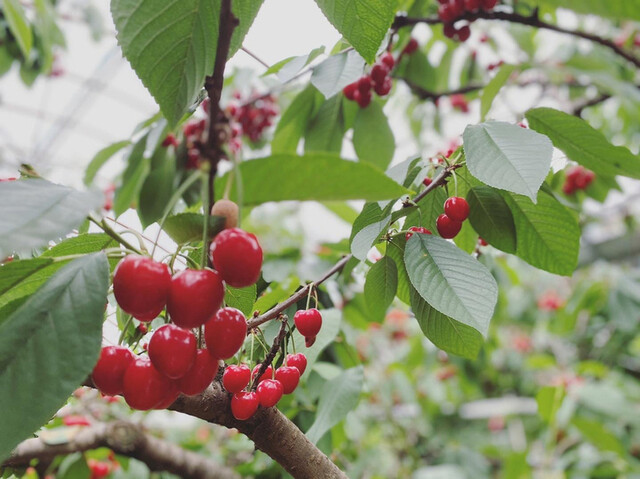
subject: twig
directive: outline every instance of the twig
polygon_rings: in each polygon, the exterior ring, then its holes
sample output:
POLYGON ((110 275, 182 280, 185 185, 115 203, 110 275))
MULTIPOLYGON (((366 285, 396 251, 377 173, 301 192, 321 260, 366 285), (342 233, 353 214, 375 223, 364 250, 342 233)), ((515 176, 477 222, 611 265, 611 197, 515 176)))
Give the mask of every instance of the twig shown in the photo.
POLYGON ((611 98, 611 94, 603 93, 595 97, 582 103, 578 104, 573 108, 572 113, 575 117, 576 116, 580 117, 583 110, 590 107, 595 106, 606 101, 611 98))
MULTIPOLYGON (((620 47, 610 40, 601 37, 597 35, 577 30, 566 29, 557 25, 546 22, 538 19, 537 10, 528 16, 521 15, 513 12, 499 11, 482 11, 467 13, 456 20, 472 21, 477 19, 498 20, 535 27, 573 36, 591 41, 611 50, 621 57, 632 63, 637 67, 640 67, 640 59, 628 51, 620 47)), ((416 18, 404 16, 397 16, 391 28, 400 28, 415 25, 419 23, 423 23, 432 25, 444 23, 438 17, 428 17, 416 18)))
POLYGON ((286 334, 287 330, 287 325, 288 319, 286 315, 280 315, 281 325, 278 335, 276 336, 270 349, 264 360, 262 361, 258 372, 255 376, 254 383, 251 388, 252 392, 256 390, 258 383, 258 379, 262 376, 273 361, 279 349, 286 334))
POLYGON ((436 188, 445 184, 446 180, 453 170, 461 167, 461 164, 455 164, 446 167, 425 189, 412 200, 416 204, 427 195, 436 188))
POLYGON ((405 78, 399 77, 400 79, 404 81, 414 94, 419 98, 423 100, 431 100, 435 101, 442 97, 455 95, 456 94, 465 94, 483 89, 486 85, 471 84, 457 89, 438 92, 434 92, 423 88, 411 81, 405 78))
POLYGON ((241 49, 243 51, 254 59, 266 68, 270 68, 270 65, 260 58, 255 54, 246 48, 247 47, 242 46, 241 49))

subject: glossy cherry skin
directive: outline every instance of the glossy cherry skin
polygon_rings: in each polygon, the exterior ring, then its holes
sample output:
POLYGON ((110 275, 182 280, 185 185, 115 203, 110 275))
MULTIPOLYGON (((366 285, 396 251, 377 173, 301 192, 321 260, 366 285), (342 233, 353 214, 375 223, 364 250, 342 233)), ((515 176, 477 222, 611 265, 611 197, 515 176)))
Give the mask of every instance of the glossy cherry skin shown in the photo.
POLYGON ((224 370, 222 381, 226 390, 232 393, 237 393, 243 390, 248 385, 251 378, 251 370, 247 365, 243 364, 231 365, 224 370))
POLYGON ((322 317, 320 312, 315 307, 307 310, 300 310, 295 313, 294 320, 296 327, 301 334, 306 337, 312 337, 318 334, 322 325, 322 317))
POLYGON ((405 54, 409 55, 413 53, 418 49, 419 45, 416 39, 414 38, 410 38, 409 42, 407 44, 404 48, 403 50, 403 54, 405 54))
POLYGON ((282 366, 275 371, 275 377, 282 385, 284 394, 291 394, 295 390, 299 383, 300 377, 300 371, 296 367, 292 366, 282 366))
POLYGON ((256 391, 259 399, 260 405, 266 408, 275 406, 282 397, 284 392, 283 390, 283 386, 280 381, 272 379, 266 379, 258 384, 256 391))
POLYGON ((236 354, 243 344, 247 333, 247 326, 246 319, 242 312, 234 308, 227 307, 219 310, 216 313, 205 325, 205 341, 210 354, 215 358, 222 359, 227 359, 236 354))
POLYGON ((197 345, 195 336, 191 331, 183 329, 172 324, 165 324, 153 333, 148 347, 149 357, 155 368, 170 379, 177 379, 183 377, 191 369, 196 357, 197 345))
POLYGON ((175 382, 180 392, 186 395, 197 395, 206 389, 212 382, 218 371, 218 361, 209 354, 208 350, 204 349, 199 349, 196 354, 195 360, 190 370, 182 377, 175 382))
POLYGON ((462 222, 456 221, 452 219, 445 214, 443 214, 438 217, 436 222, 438 231, 441 237, 446 239, 450 239, 455 237, 460 231, 462 227, 462 222))
POLYGON ((167 265, 155 261, 151 258, 137 255, 129 255, 120 261, 114 272, 113 284, 115 297, 122 310, 139 320, 147 322, 156 318, 166 305, 171 282, 171 276, 167 265))
POLYGON ((469 215, 469 206, 465 198, 459 197, 451 197, 446 200, 444 204, 444 211, 447 216, 453 220, 461 222, 467 219, 469 215))
MULTIPOLYGON (((268 379, 272 379, 273 377, 273 369, 271 365, 269 365, 264 372, 257 381, 259 383, 268 379)), ((258 373, 261 366, 259 362, 254 368, 251 375, 252 378, 255 379, 258 373)))
POLYGON ((123 379, 125 372, 134 360, 134 356, 130 350, 123 346, 107 346, 102 348, 100 357, 92 372, 92 376, 94 384, 103 394, 111 396, 123 393, 123 379))
POLYGON ((407 242, 411 236, 415 233, 427 234, 432 235, 431 231, 426 228, 422 227, 410 227, 408 232, 406 233, 405 238, 407 242))
POLYGON ((252 234, 237 228, 230 228, 219 233, 211 244, 210 253, 213 266, 217 270, 228 285, 238 288, 246 287, 256 283, 259 278, 263 260, 263 253, 257 238, 252 234))
POLYGON ((316 336, 305 336, 305 345, 307 348, 312 347, 316 340, 316 336))
POLYGON ((374 84, 382 84, 385 80, 389 74, 389 67, 383 63, 378 63, 380 64, 375 64, 372 68, 370 75, 372 80, 373 80, 374 84))
POLYGON ((167 310, 173 323, 181 328, 196 328, 204 324, 220 307, 224 298, 224 284, 219 273, 210 269, 198 270, 187 269, 174 275, 172 279, 167 304, 167 310))
POLYGON ((173 392, 175 387, 172 381, 157 370, 147 358, 138 357, 132 363, 125 372, 123 384, 123 394, 127 403, 131 408, 141 410, 149 410, 154 408, 167 400, 168 395, 167 392, 173 392))
POLYGON ((166 390, 164 399, 158 404, 153 409, 163 410, 168 408, 177 399, 180 394, 180 392, 175 382, 172 382, 171 386, 166 390))
POLYGON ((385 52, 380 58, 380 62, 388 67, 389 70, 393 69, 395 65, 395 60, 393 56, 390 52, 385 52))
POLYGON ((235 394, 234 394, 231 400, 231 409, 234 417, 239 420, 246 420, 254 415, 259 405, 259 400, 257 392, 240 392, 235 394))
POLYGON ((291 366, 296 367, 299 371, 301 377, 306 369, 307 365, 307 361, 306 356, 302 353, 297 353, 295 354, 289 354, 286 356, 285 363, 287 366, 291 366))

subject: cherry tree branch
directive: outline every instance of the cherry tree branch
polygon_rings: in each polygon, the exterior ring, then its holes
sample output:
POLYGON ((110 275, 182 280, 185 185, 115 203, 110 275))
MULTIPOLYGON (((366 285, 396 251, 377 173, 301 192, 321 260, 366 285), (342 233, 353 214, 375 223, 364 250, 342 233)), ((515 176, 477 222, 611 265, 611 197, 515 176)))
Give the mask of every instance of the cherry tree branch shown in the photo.
POLYGON ((459 168, 463 165, 459 164, 454 164, 444 168, 437 177, 433 179, 432 183, 428 185, 425 189, 414 198, 412 199, 412 203, 416 204, 431 192, 437 188, 445 184, 447 179, 455 169, 459 168))
MULTIPOLYGON (((498 11, 484 11, 470 12, 458 18, 471 21, 478 19, 506 21, 513 23, 525 25, 548 30, 588 40, 609 49, 619 56, 634 64, 636 67, 640 67, 640 59, 630 52, 620 47, 610 40, 604 38, 597 35, 578 30, 573 30, 561 27, 557 25, 543 21, 539 19, 537 9, 531 15, 525 16, 514 12, 498 11)), ((417 17, 397 16, 392 27, 397 29, 422 23, 433 25, 444 23, 438 17, 417 17)))
POLYGON ((282 322, 279 332, 275 338, 273 342, 272 346, 269 351, 265 358, 262 362, 258 372, 255 376, 255 381, 251 388, 253 392, 256 390, 258 383, 258 379, 261 378, 269 366, 270 366, 278 351, 286 334, 287 325, 288 319, 285 315, 281 315, 280 319, 282 322))
POLYGON ((426 89, 405 78, 399 77, 410 89, 416 96, 422 100, 429 100, 436 101, 442 97, 451 96, 457 94, 465 94, 483 89, 486 85, 472 84, 456 89, 438 92, 434 92, 426 89))
POLYGON ((196 479, 238 479, 239 474, 200 455, 183 449, 177 445, 154 437, 144 432, 141 426, 124 421, 107 422, 81 428, 71 440, 63 444, 49 444, 40 438, 27 439, 17 446, 13 453, 1 466, 16 467, 28 465, 32 459, 50 460, 57 456, 90 450, 105 446, 119 454, 141 460, 153 471, 167 471, 185 478, 196 479))
POLYGON ((583 102, 579 104, 575 105, 571 113, 575 116, 580 117, 584 109, 600 104, 611 98, 611 95, 606 93, 602 93, 597 96, 589 100, 583 102))

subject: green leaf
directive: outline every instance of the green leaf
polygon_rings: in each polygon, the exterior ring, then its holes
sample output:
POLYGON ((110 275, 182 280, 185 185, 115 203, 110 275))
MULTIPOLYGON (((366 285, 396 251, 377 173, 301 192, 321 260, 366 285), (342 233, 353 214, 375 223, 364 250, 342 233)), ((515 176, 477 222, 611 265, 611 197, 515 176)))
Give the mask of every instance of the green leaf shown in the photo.
POLYGON ((150 170, 150 158, 144 155, 148 135, 144 135, 134 146, 131 151, 127 160, 127 166, 122 175, 122 184, 115 190, 113 208, 116 216, 119 216, 132 206, 136 206, 135 203, 138 199, 139 193, 146 178, 150 170))
POLYGON ((601 16, 603 17, 621 20, 640 20, 640 0, 617 0, 609 2, 605 2, 601 0, 537 0, 537 4, 560 8, 570 9, 578 13, 601 16))
POLYGON ((346 130, 343 114, 342 106, 343 96, 334 96, 322 104, 314 118, 309 123, 306 130, 304 148, 305 153, 314 152, 330 152, 340 154, 342 147, 343 137, 346 130))
POLYGON ((140 218, 143 228, 161 219, 167 206, 169 203, 174 192, 174 181, 176 173, 175 158, 166 154, 166 149, 162 148, 154 154, 158 157, 162 164, 156 168, 155 167, 146 178, 141 188, 140 192, 138 214, 140 218))
POLYGON ((2 416, 3 432, 0 436, 0 459, 6 458, 13 448, 51 418, 91 371, 98 358, 101 344, 103 316, 109 282, 109 268, 106 255, 98 253, 75 260, 61 269, 0 326, 0 412, 2 416))
POLYGON ((227 306, 235 308, 241 311, 246 316, 251 316, 253 305, 256 299, 256 284, 243 288, 235 288, 230 286, 226 286, 224 301, 227 306))
POLYGON ((363 57, 367 62, 371 63, 375 60, 378 50, 394 19, 396 0, 315 0, 329 21, 363 57))
MULTIPOLYGON (((410 191, 388 178, 384 173, 369 165, 342 159, 336 155, 325 153, 314 153, 301 156, 287 154, 278 154, 264 158, 245 161, 239 164, 243 186, 243 204, 248 205, 262 204, 269 201, 306 200, 330 200, 334 201, 354 199, 373 201, 397 198, 410 191)), ((227 175, 216 179, 216 192, 221 195, 227 180, 227 175)), ((237 198, 235 183, 232 188, 231 199, 237 198)))
MULTIPOLYGON (((205 77, 213 73, 219 29, 220 0, 169 0, 159 5, 155 0, 111 0, 111 10, 119 43, 125 56, 138 76, 160 106, 161 111, 171 125, 175 125, 195 100, 204 84, 205 77)), ((240 22, 232 37, 230 55, 238 49, 261 5, 263 0, 246 0, 233 3, 234 12, 240 22)))
POLYGON ((421 52, 416 52, 415 54, 404 56, 401 60, 394 74, 406 80, 410 86, 415 86, 430 91, 434 91, 437 86, 438 75, 436 71, 430 63, 426 55, 421 52))
POLYGON ((26 62, 30 60, 30 54, 33 44, 33 37, 31 29, 27 21, 26 15, 19 1, 20 0, 0 0, 0 4, 4 18, 8 25, 9 29, 15 38, 26 62))
POLYGON ((580 229, 576 219, 572 213, 552 196, 543 191, 538 194, 538 203, 534 204, 531 200, 522 196, 505 194, 503 195, 512 212, 516 230, 516 255, 535 267, 560 275, 571 275, 577 266, 579 249, 580 229))
POLYGON ((353 223, 350 239, 350 250, 354 256, 361 261, 365 259, 368 252, 371 248, 378 240, 382 233, 386 231, 391 221, 391 215, 389 209, 382 210, 378 203, 367 203, 360 214, 353 223))
POLYGON ((439 312, 428 304, 413 287, 410 288, 411 302, 411 306, 417 321, 424 335, 437 347, 449 353, 470 359, 476 358, 483 344, 483 339, 482 334, 472 327, 457 321, 439 312))
POLYGON ((536 400, 538 408, 538 414, 546 423, 554 423, 556 414, 561 406, 565 396, 564 389, 561 387, 545 386, 540 389, 536 395, 536 400))
POLYGON ((406 245, 404 256, 406 268, 412 284, 418 292, 433 308, 454 319, 475 329, 486 336, 491 318, 496 304, 498 291, 496 281, 487 269, 475 259, 444 239, 430 235, 415 234, 411 237, 406 245))
POLYGON ((290 57, 277 63, 269 68, 263 75, 264 76, 271 74, 276 74, 278 78, 281 82, 285 83, 291 80, 307 65, 321 54, 324 53, 325 47, 324 46, 313 49, 308 55, 295 56, 290 57))
POLYGON ((411 292, 412 286, 406 268, 404 261, 405 241, 397 237, 389 242, 386 251, 386 255, 393 260, 396 266, 398 274, 398 282, 396 296, 407 305, 411 305, 411 292))
POLYGON ((315 87, 309 85, 296 96, 288 107, 284 112, 276 127, 271 145, 271 150, 273 154, 280 153, 297 153, 298 145, 314 113, 324 100, 315 87))
POLYGON ((131 144, 131 140, 125 140, 110 145, 97 152, 85 170, 84 182, 87 186, 92 182, 100 168, 114 155, 119 151, 131 144))
POLYGON ((340 422, 346 417, 348 413, 356 407, 362 388, 364 380, 364 374, 362 365, 346 370, 339 376, 327 382, 323 388, 319 399, 317 412, 315 421, 306 434, 308 439, 314 444, 318 442, 327 431, 340 422))
POLYGON ((456 246, 466 253, 470 254, 474 252, 476 248, 478 243, 478 239, 479 235, 477 233, 468 221, 462 223, 462 227, 460 231, 453 240, 456 246))
POLYGON ((492 245, 501 250, 512 254, 516 253, 516 230, 513 215, 508 205, 502 196, 498 191, 486 186, 477 186, 470 189, 466 196, 470 209, 469 221, 475 230, 483 239, 492 245))
POLYGON ((311 84, 317 88, 327 99, 332 97, 342 91, 345 86, 355 81, 362 75, 365 63, 361 56, 356 52, 352 50, 328 58, 314 68, 311 78, 311 84))
POLYGON ((5 264, 0 267, 0 295, 1 295, 28 277, 39 271, 52 263, 54 260, 47 258, 33 258, 35 259, 18 260, 5 264))
MULTIPOLYGON (((204 224, 204 215, 197 213, 182 213, 176 215, 167 217, 163 227, 164 231, 178 244, 183 244, 201 241, 202 239, 204 224)), ((225 218, 214 216, 210 216, 209 223, 209 237, 213 237, 223 229, 225 218)))
POLYGON ((412 212, 407 216, 403 227, 405 230, 412 226, 421 226, 425 227, 435 234, 437 231, 436 221, 438 216, 444 212, 444 203, 448 196, 444 188, 437 188, 419 201, 417 209, 412 212))
POLYGON ((484 88, 481 97, 481 121, 485 120, 486 116, 490 109, 494 100, 498 94, 500 90, 506 83, 515 69, 515 65, 504 64, 488 84, 484 88))
POLYGON ((549 108, 539 108, 527 111, 526 116, 531 128, 548 136, 556 147, 563 151, 570 159, 599 174, 610 176, 622 175, 634 178, 640 178, 640 158, 632 154, 627 148, 613 145, 597 130, 581 119, 563 112, 549 108))
POLYGON ((27 252, 31 249, 46 245, 49 241, 58 239, 80 225, 89 212, 101 206, 103 200, 102 195, 90 192, 82 192, 40 179, 30 179, 0 183, 0 258, 4 258, 14 252, 27 252))
POLYGON ((387 256, 385 256, 373 264, 366 277, 366 281, 364 287, 364 293, 368 309, 376 316, 384 315, 387 309, 392 303, 397 291, 398 281, 398 273, 395 261, 387 256))
POLYGON ((463 134, 464 148, 468 168, 472 175, 481 181, 491 186, 527 196, 535 202, 538 191, 549 171, 553 152, 553 147, 548 138, 531 130, 507 123, 490 121, 477 125, 468 125, 463 134))
POLYGON ((387 168, 393 157, 395 150, 395 139, 386 117, 379 102, 374 101, 365 109, 360 108, 357 113, 353 129, 353 145, 357 155, 360 160, 374 165, 383 170, 387 168))
POLYGON ((616 436, 600 422, 587 419, 580 417, 574 417, 572 423, 582 434, 587 440, 595 445, 599 449, 603 451, 610 451, 615 453, 622 457, 626 457, 626 453, 625 448, 616 436))

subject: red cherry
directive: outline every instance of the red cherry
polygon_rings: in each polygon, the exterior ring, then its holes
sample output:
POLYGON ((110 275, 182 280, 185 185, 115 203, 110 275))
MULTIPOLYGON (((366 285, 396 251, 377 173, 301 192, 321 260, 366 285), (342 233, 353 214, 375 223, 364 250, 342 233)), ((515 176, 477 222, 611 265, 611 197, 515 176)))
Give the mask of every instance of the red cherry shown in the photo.
POLYGON ((383 53, 381 57, 380 58, 380 62, 387 66, 389 70, 393 69, 395 65, 395 60, 393 56, 390 52, 386 51, 388 52, 383 53))
POLYGON ((251 370, 247 365, 243 364, 231 365, 224 370, 222 381, 226 390, 232 393, 237 393, 243 390, 248 385, 251 378, 251 370))
POLYGON ((155 406, 154 409, 161 410, 167 409, 179 396, 180 392, 175 382, 171 384, 170 388, 165 391, 165 396, 161 402, 155 406))
POLYGON ((463 42, 467 41, 470 37, 471 32, 470 29, 469 25, 463 25, 458 31, 458 37, 459 41, 463 42))
POLYGON ((194 363, 197 349, 196 338, 192 332, 181 328, 172 324, 166 324, 156 330, 152 336, 148 347, 149 353, 149 357, 155 368, 170 379, 178 379, 185 375, 191 368, 194 363))
POLYGON ((374 91, 380 96, 384 96, 388 94, 391 90, 393 85, 391 77, 386 77, 382 83, 376 83, 374 87, 374 91))
POLYGON ((355 82, 349 84, 343 88, 343 93, 346 98, 350 100, 355 100, 354 95, 357 90, 358 86, 357 82, 355 82))
POLYGON ((294 322, 299 332, 306 337, 315 337, 319 332, 322 325, 322 315, 315 307, 307 310, 300 310, 295 313, 294 318, 294 322))
POLYGON ((594 172, 589 170, 587 170, 584 175, 584 179, 585 187, 586 188, 595 180, 596 176, 594 172))
POLYGON ((89 426, 90 423, 85 416, 79 415, 68 415, 62 419, 64 426, 89 426))
POLYGON ((445 36, 446 37, 452 39, 456 36, 457 32, 457 30, 454 25, 453 23, 445 23, 443 27, 443 32, 445 36))
POLYGON ((199 349, 196 354, 195 360, 190 370, 181 378, 176 381, 179 391, 186 395, 190 396, 199 394, 209 386, 215 377, 218 371, 218 361, 209 354, 208 350, 204 349, 199 349))
POLYGON ((187 269, 176 274, 172 279, 167 304, 167 310, 173 323, 183 328, 196 328, 204 324, 220 307, 224 298, 224 285, 219 273, 208 269, 200 270, 187 269))
POLYGON ((302 376, 307 366, 307 361, 306 356, 302 353, 297 353, 295 354, 288 354, 285 359, 285 365, 295 367, 299 370, 301 376, 302 376))
POLYGON ((162 147, 166 147, 171 146, 175 147, 179 146, 179 143, 174 134, 170 133, 165 137, 165 138, 162 143, 162 147))
POLYGON ((225 282, 233 287, 240 288, 255 284, 259 278, 263 259, 263 253, 259 243, 254 235, 238 228, 232 228, 224 230, 216 236, 210 247, 211 259, 215 269, 219 272, 225 282))
POLYGON ((132 352, 127 348, 123 346, 107 346, 102 348, 100 357, 92 372, 92 378, 95 385, 103 394, 112 396, 123 393, 123 379, 125 372, 134 359, 132 352))
POLYGON ((497 0, 481 0, 482 8, 485 10, 490 10, 494 8, 497 4, 497 0))
POLYGON ((488 246, 488 242, 482 238, 480 237, 479 236, 478 241, 479 245, 482 246, 488 246))
POLYGON ((299 383, 301 373, 300 372, 297 367, 291 366, 282 366, 275 371, 275 377, 282 385, 284 394, 291 394, 295 390, 299 383))
POLYGON ((460 231, 462 227, 462 222, 457 221, 452 219, 445 214, 441 214, 437 219, 437 228, 439 233, 442 238, 450 239, 455 237, 460 231))
POLYGON ((247 326, 246 319, 242 312, 234 308, 227 307, 219 310, 216 313, 205 325, 205 341, 210 354, 215 358, 222 359, 227 359, 236 354, 243 344, 247 333, 247 326))
POLYGON ((410 227, 408 232, 406 233, 405 238, 407 242, 411 236, 412 236, 414 232, 416 233, 427 234, 432 235, 431 231, 424 227, 417 227, 413 226, 415 227, 410 227))
POLYGON ((131 408, 141 410, 147 410, 152 409, 167 399, 167 391, 174 391, 175 387, 172 381, 157 370, 148 358, 138 357, 127 369, 124 376, 123 387, 123 394, 127 403, 131 408))
POLYGON ((465 0, 465 7, 467 11, 476 11, 481 8, 482 1, 480 0, 465 0))
POLYGON ((404 54, 409 55, 413 53, 419 48, 419 44, 415 38, 410 38, 409 42, 407 44, 404 48, 402 52, 404 54))
POLYGON ((370 77, 368 76, 363 76, 357 81, 358 91, 362 94, 360 95, 364 95, 370 91, 372 87, 372 82, 370 77))
POLYGON ((87 464, 91 473, 90 479, 100 479, 105 477, 109 475, 111 471, 111 466, 109 463, 103 462, 93 459, 88 459, 87 464))
POLYGON ((422 181, 422 184, 426 187, 427 187, 433 183, 433 180, 431 178, 427 177, 422 181))
POLYGON ((316 340, 316 336, 305 336, 305 345, 307 348, 312 347, 316 340))
MULTIPOLYGON (((268 379, 274 378, 273 377, 273 369, 271 365, 269 365, 264 372, 257 381, 259 383, 268 379)), ((252 379, 255 379, 260 369, 261 365, 259 362, 254 368, 251 374, 252 379)))
POLYGON ((445 27, 456 19, 456 13, 455 9, 449 4, 441 4, 438 9, 438 15, 443 22, 445 22, 445 27))
POLYGON ((386 64, 383 63, 379 64, 375 64, 372 68, 370 75, 375 85, 383 83, 387 77, 390 71, 389 67, 386 64))
POLYGON ((240 392, 235 394, 234 394, 231 400, 231 409, 234 417, 239 420, 246 420, 254 415, 259 405, 259 400, 257 392, 240 392))
POLYGON ((459 197, 451 197, 446 200, 444 204, 444 211, 447 216, 453 220, 461 222, 467 219, 469 215, 469 206, 465 198, 459 197))
POLYGON ((259 401, 261 406, 267 408, 275 406, 281 398, 283 394, 283 386, 280 381, 272 379, 266 379, 258 384, 256 391, 258 395, 259 401))
POLYGON ((165 306, 170 288, 171 278, 167 265, 155 261, 151 258, 137 255, 128 255, 118 263, 114 273, 113 283, 115 299, 123 310, 141 321, 150 321, 156 318, 165 306))
POLYGON ((371 102, 372 98, 372 95, 370 90, 369 90, 365 93, 363 93, 359 91, 356 92, 355 96, 355 100, 361 108, 365 108, 368 107, 371 102))

